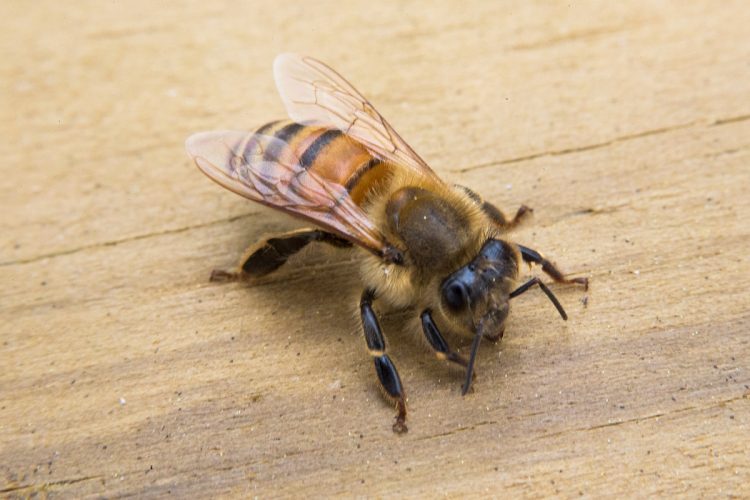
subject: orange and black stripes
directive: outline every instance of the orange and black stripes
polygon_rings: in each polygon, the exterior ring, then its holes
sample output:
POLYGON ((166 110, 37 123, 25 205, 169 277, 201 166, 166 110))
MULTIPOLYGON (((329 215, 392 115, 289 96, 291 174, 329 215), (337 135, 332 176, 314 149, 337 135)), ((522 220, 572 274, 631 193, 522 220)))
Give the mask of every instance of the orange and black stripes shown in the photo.
POLYGON ((306 170, 310 169, 314 164, 316 160, 329 145, 343 135, 339 130, 327 130, 321 134, 308 146, 299 158, 301 166, 306 170))
POLYGON ((296 123, 291 123, 280 128, 271 134, 270 132, 275 124, 276 126, 281 122, 273 122, 260 128, 256 133, 259 134, 272 135, 278 140, 271 143, 268 147, 263 156, 263 161, 273 161, 280 156, 285 145, 291 141, 303 128, 303 126, 296 123))
POLYGON ((274 127, 280 123, 280 122, 281 121, 277 120, 265 124, 259 128, 255 131, 255 134, 262 135, 269 135, 269 133, 274 127))
MULTIPOLYGON (((284 153, 292 153, 291 157, 298 159, 302 171, 309 171, 326 180, 344 187, 356 204, 362 203, 373 185, 387 174, 389 169, 387 165, 372 156, 365 147, 338 130, 303 125, 288 121, 275 121, 262 126, 254 133, 275 138, 263 153, 263 162, 272 162, 284 157, 284 153)), ((248 141, 247 148, 252 150, 254 141, 248 141)))

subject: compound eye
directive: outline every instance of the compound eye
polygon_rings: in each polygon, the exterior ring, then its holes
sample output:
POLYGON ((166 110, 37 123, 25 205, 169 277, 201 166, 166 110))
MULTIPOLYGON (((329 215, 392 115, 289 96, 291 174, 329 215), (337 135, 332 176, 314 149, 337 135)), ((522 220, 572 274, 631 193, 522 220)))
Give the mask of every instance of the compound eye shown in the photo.
POLYGON ((445 303, 452 311, 457 312, 464 310, 468 304, 468 291, 465 285, 458 280, 452 279, 443 284, 442 291, 442 296, 445 303))

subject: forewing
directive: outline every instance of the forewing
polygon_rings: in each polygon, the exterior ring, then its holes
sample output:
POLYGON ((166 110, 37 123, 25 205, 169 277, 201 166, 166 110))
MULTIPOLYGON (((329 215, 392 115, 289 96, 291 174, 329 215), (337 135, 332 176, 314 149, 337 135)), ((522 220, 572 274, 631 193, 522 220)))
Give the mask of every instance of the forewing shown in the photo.
POLYGON ((291 119, 299 123, 338 129, 361 143, 375 156, 384 161, 389 161, 408 168, 418 174, 438 179, 437 175, 395 131, 366 98, 362 95, 338 73, 323 63, 313 58, 290 53, 284 53, 277 56, 274 62, 274 75, 277 87, 289 115, 291 119))
POLYGON ((207 176, 224 187, 244 197, 305 219, 328 231, 332 232, 379 255, 386 255, 393 249, 388 246, 384 238, 360 207, 354 203, 345 187, 327 180, 301 166, 298 158, 286 143, 272 136, 235 131, 214 131, 194 134, 186 142, 186 149, 197 165, 207 176))

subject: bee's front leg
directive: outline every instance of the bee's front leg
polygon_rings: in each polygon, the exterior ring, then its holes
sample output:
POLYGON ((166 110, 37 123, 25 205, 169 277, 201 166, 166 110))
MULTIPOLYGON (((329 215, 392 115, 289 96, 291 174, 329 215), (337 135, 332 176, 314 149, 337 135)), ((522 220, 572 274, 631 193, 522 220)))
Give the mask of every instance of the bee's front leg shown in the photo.
POLYGON ((393 431, 400 434, 407 432, 405 396, 402 384, 396 368, 386 352, 386 346, 385 339, 372 306, 375 295, 373 289, 367 289, 363 292, 360 302, 361 319, 369 353, 372 356, 381 387, 388 398, 395 402, 397 413, 393 427, 393 431))
POLYGON ((440 332, 432 317, 431 310, 427 309, 422 312, 420 316, 423 332, 426 339, 435 353, 438 359, 443 360, 447 360, 459 365, 464 368, 468 367, 468 362, 466 358, 452 350, 440 332))
MULTIPOLYGON (((468 360, 463 356, 452 350, 440 332, 432 317, 430 309, 425 309, 420 316, 424 335, 430 345, 434 351, 438 359, 443 360, 447 360, 464 368, 468 368, 468 360)), ((476 380, 476 372, 472 370, 472 380, 476 380)))

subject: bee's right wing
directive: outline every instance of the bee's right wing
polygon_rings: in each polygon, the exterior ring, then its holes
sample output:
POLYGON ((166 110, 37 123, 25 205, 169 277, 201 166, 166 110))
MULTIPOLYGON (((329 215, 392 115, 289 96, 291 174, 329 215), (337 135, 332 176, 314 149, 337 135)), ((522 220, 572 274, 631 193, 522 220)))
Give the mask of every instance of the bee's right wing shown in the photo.
POLYGON ((234 131, 213 131, 194 134, 186 140, 186 150, 198 167, 210 178, 224 187, 246 198, 307 220, 360 246, 365 248, 391 262, 400 262, 402 257, 399 250, 387 243, 382 234, 359 206, 354 203, 345 187, 325 179, 301 166, 299 159, 287 143, 273 136, 234 131))
POLYGON ((277 87, 288 113, 289 117, 297 123, 337 129, 364 145, 372 155, 384 161, 388 161, 407 168, 417 174, 441 182, 439 178, 427 164, 399 135, 385 119, 363 95, 343 77, 324 63, 311 57, 290 53, 284 53, 277 56, 274 61, 274 75, 277 87))

